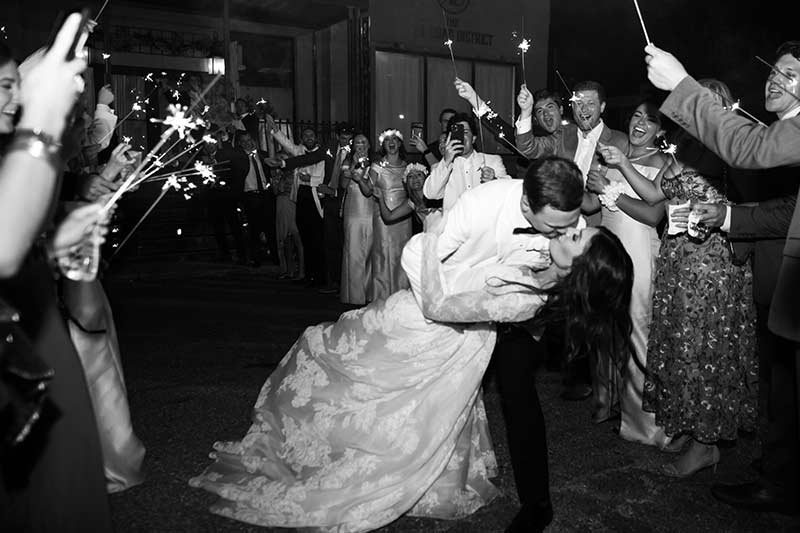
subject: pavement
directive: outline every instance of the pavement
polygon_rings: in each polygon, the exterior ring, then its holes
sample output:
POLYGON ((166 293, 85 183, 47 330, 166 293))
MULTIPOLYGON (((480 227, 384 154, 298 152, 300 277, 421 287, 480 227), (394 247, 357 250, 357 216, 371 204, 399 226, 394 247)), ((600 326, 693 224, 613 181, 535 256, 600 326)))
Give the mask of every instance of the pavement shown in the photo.
MULTIPOLYGON (((104 281, 115 312, 134 429, 147 448, 145 484, 110 496, 115 529, 122 532, 231 532, 280 530, 252 526, 210 514, 207 509, 216 496, 189 487, 186 480, 202 471, 210 462, 208 454, 215 440, 240 440, 249 426, 251 409, 263 382, 306 326, 334 319, 348 308, 335 297, 286 281, 277 281, 275 267, 252 268, 205 262, 130 263, 111 272, 104 281)), ((745 435, 721 449, 722 458, 716 470, 707 469, 686 480, 676 480, 659 474, 661 464, 674 458, 656 449, 620 439, 612 422, 594 426, 590 421, 591 403, 561 401, 561 375, 542 370, 536 380, 547 424, 550 459, 550 481, 555 515, 548 532, 737 532, 800 531, 800 518, 738 510, 715 501, 709 490, 713 482, 737 482, 755 477, 747 466, 759 447, 756 436, 745 435)), ((503 531, 518 509, 497 391, 490 375, 485 381, 485 403, 500 469, 496 483, 503 495, 465 520, 450 521, 404 517, 378 531, 389 533, 431 532, 486 533, 503 531)))

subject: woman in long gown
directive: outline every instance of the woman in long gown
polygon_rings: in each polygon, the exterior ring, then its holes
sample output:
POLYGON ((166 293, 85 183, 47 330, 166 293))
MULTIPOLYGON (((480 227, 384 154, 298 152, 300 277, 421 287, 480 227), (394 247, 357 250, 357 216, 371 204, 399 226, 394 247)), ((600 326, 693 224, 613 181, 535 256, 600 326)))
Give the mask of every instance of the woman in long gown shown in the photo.
MULTIPOLYGON (((16 64, 5 45, 0 42, 0 135, 6 137, 14 133, 13 117, 19 106, 23 108, 19 129, 0 160, 0 248, 2 255, 0 274, 0 297, 19 312, 19 327, 30 339, 34 352, 54 373, 47 387, 41 415, 23 441, 10 448, 4 440, 0 446, 0 522, 4 531, 111 531, 111 523, 103 475, 101 447, 83 369, 68 335, 55 298, 55 283, 42 242, 31 245, 48 225, 52 199, 57 188, 61 169, 59 153, 48 155, 52 140, 60 138, 78 93, 75 79, 85 67, 85 60, 64 61, 80 26, 80 14, 74 14, 67 18, 48 52, 27 73, 20 89, 16 64)), ((49 250, 58 257, 67 255, 70 248, 80 246, 83 236, 97 220, 100 206, 90 205, 74 211, 67 216, 48 243, 49 250)), ((0 387, 3 411, 0 433, 6 438, 8 415, 7 374, 2 372, 0 387)))
POLYGON ((342 188, 346 189, 342 209, 343 231, 342 274, 340 286, 340 302, 359 306, 365 304, 371 291, 372 273, 371 257, 373 244, 373 212, 376 207, 372 199, 366 175, 369 168, 369 141, 365 135, 359 134, 354 137, 353 150, 342 165, 342 188))
MULTIPOLYGON (((755 311, 752 296, 752 273, 749 266, 734 265, 730 246, 725 235, 717 231, 704 234, 676 233, 680 229, 670 217, 671 228, 663 234, 655 279, 651 330, 648 342, 648 360, 643 402, 644 409, 655 413, 656 421, 669 437, 682 436, 668 445, 668 451, 683 451, 676 461, 664 465, 663 472, 671 477, 686 477, 719 461, 718 440, 735 440, 739 429, 752 429, 756 423, 758 370, 755 348, 755 311)), ((717 157, 687 134, 678 142, 674 160, 651 181, 632 173, 625 175, 635 190, 647 201, 655 203, 668 199, 673 204, 725 202, 724 165, 717 157)), ((701 81, 728 102, 732 101, 728 87, 715 80, 701 81)), ((621 159, 610 146, 600 150, 604 157, 618 163, 621 159)))
MULTIPOLYGON (((614 191, 611 196, 601 194, 602 210, 601 225, 609 229, 618 236, 632 259, 634 267, 634 278, 630 312, 632 324, 631 342, 634 353, 629 358, 626 350, 620 363, 622 380, 619 386, 620 424, 620 436, 625 439, 663 448, 671 441, 656 423, 654 414, 642 410, 642 397, 645 378, 643 371, 647 364, 647 347, 652 311, 653 283, 660 242, 655 226, 663 219, 665 209, 663 201, 650 205, 642 200, 623 176, 635 172, 651 182, 668 161, 655 145, 656 139, 665 134, 657 106, 649 102, 643 102, 635 108, 628 126, 629 151, 621 157, 620 163, 609 169, 605 177, 611 182, 595 192, 614 191)), ((593 183, 590 177, 589 186, 593 183)))
POLYGON ((533 317, 549 294, 542 316, 557 315, 589 330, 588 345, 610 334, 618 324, 627 324, 632 266, 617 238, 603 228, 572 230, 551 242, 552 265, 542 271, 499 265, 485 267, 482 277, 473 269, 443 272, 436 253, 437 237, 426 233, 415 236, 404 249, 403 263, 413 287, 341 315, 337 322, 308 327, 266 382, 255 404, 254 422, 243 441, 215 443, 214 464, 189 483, 220 495, 211 512, 254 524, 344 532, 368 531, 387 524, 403 514, 441 518, 461 518, 492 500, 499 493, 489 480, 497 472, 479 385, 494 348, 496 333, 492 321, 521 321, 533 317))
MULTIPOLYGON (((380 210, 376 207, 373 212, 372 281, 371 301, 385 298, 397 291, 408 287, 408 281, 400 264, 400 259, 403 247, 412 235, 411 219, 407 218, 389 223, 384 222, 380 215, 380 210)), ((392 206, 400 205, 408 199, 403 183, 404 172, 407 165, 402 134, 396 130, 386 130, 379 137, 381 159, 371 165, 368 175, 371 187, 392 206)))
POLYGON ((144 482, 142 464, 145 454, 145 447, 133 432, 117 334, 110 304, 100 281, 82 282, 65 280, 61 281, 64 305, 69 311, 68 331, 84 369, 95 414, 102 449, 107 491, 113 493, 125 490, 144 482))

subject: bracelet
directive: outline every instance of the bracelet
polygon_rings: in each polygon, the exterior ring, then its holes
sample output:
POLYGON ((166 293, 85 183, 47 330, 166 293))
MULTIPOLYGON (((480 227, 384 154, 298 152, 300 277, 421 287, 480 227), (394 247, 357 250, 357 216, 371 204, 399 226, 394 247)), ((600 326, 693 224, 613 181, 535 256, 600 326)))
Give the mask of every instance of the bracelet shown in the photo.
POLYGON ((422 154, 423 156, 428 155, 432 153, 432 150, 430 148, 426 148, 426 149, 422 154))
POLYGON ((34 158, 47 160, 53 167, 59 167, 61 163, 60 151, 62 147, 61 143, 51 136, 42 132, 42 129, 19 129, 15 131, 13 139, 8 149, 9 152, 14 151, 25 151, 34 158))
POLYGON ((599 200, 603 206, 607 208, 610 211, 619 211, 619 208, 616 204, 617 199, 618 201, 619 196, 626 193, 626 187, 624 183, 620 182, 612 182, 604 188, 602 193, 598 195, 599 200))

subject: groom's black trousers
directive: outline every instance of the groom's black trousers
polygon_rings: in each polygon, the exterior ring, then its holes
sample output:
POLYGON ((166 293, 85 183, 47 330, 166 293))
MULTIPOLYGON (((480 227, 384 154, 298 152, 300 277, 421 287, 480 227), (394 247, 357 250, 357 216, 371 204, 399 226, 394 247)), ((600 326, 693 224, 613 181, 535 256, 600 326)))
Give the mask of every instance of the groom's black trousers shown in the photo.
POLYGON ((514 476, 520 503, 535 508, 544 508, 550 505, 548 457, 545 423, 535 384, 535 372, 541 361, 542 349, 525 328, 510 324, 497 324, 497 341, 492 359, 492 364, 500 395, 506 427, 508 444, 514 476))

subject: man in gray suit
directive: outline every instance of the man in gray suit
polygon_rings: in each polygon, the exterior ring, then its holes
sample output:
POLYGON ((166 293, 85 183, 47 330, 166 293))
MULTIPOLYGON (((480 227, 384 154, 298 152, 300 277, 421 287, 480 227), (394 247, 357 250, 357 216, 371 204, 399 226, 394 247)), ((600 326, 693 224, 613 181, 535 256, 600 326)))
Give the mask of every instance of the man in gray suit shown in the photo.
MULTIPOLYGON (((720 209, 703 206, 705 223, 714 226, 719 225, 729 230, 729 236, 748 236, 756 240, 755 261, 756 290, 769 293, 758 296, 757 303, 764 304, 764 296, 770 296, 768 327, 775 335, 773 352, 768 362, 772 379, 768 403, 770 423, 764 445, 761 477, 756 482, 727 486, 717 485, 712 490, 715 497, 729 504, 754 510, 798 513, 798 449, 800 433, 800 367, 797 363, 800 328, 800 209, 790 196, 751 206, 734 207, 723 214, 720 209), (782 262, 777 272, 765 270, 764 262, 777 264, 779 258, 768 238, 778 238, 778 248, 784 241, 782 262)), ((777 114, 780 120, 766 128, 741 117, 718 103, 715 97, 692 78, 674 56, 650 44, 646 49, 649 79, 659 88, 672 92, 660 109, 732 166, 742 168, 771 168, 800 164, 800 41, 783 43, 777 52, 775 63, 765 85, 765 104, 767 109, 777 114)), ((791 184, 798 174, 791 172, 785 180, 791 184)))

